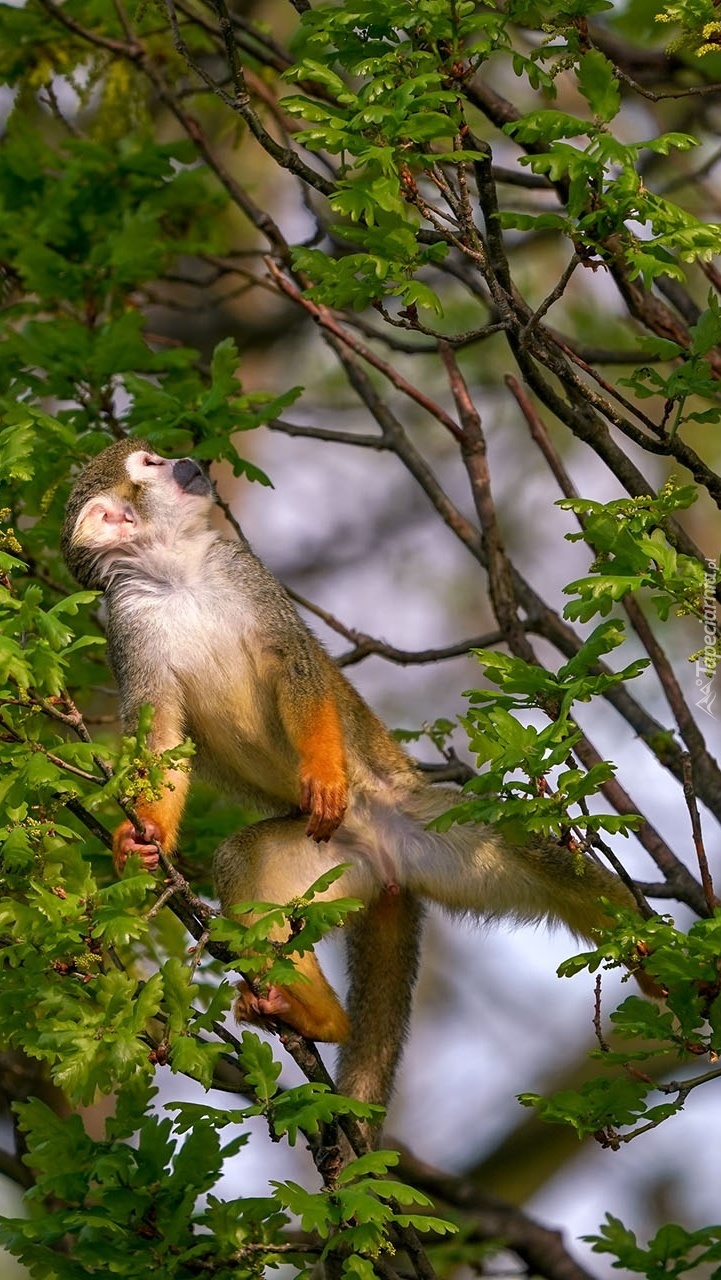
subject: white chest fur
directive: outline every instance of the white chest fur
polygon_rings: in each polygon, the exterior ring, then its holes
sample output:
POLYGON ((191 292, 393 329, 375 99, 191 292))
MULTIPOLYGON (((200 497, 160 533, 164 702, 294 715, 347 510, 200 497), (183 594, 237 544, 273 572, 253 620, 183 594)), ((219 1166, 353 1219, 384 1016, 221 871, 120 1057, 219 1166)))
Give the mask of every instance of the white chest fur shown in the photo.
POLYGON ((208 534, 201 547, 195 542, 165 547, 154 546, 146 555, 136 548, 131 574, 122 577, 112 587, 111 610, 117 619, 122 615, 122 629, 143 638, 158 664, 182 684, 191 700, 201 695, 205 706, 222 699, 225 715, 239 685, 252 700, 251 686, 256 654, 263 649, 252 593, 244 590, 242 573, 236 572, 230 581, 227 566, 221 557, 213 554, 213 534, 208 534))

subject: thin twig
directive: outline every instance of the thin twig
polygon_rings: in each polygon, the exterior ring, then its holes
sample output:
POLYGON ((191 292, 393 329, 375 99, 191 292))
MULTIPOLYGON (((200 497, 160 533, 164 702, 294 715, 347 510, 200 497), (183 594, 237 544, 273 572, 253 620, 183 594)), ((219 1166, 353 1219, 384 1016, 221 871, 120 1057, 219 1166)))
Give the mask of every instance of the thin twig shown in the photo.
POLYGON ((492 495, 485 439, 480 418, 452 349, 446 344, 441 344, 439 350, 448 375, 449 383, 462 426, 461 455, 468 474, 474 502, 482 529, 491 600, 498 623, 514 654, 537 666, 538 661, 520 619, 511 565, 504 547, 492 495))
POLYGON ((700 871, 701 882, 709 909, 709 914, 713 914, 717 904, 705 849, 699 812, 696 799, 693 775, 693 762, 690 753, 684 753, 683 759, 684 773, 683 791, 690 818, 694 844, 700 871))
MULTIPOLYGON (((505 381, 515 397, 527 422, 531 436, 541 452, 565 497, 577 497, 577 491, 553 445, 544 423, 526 392, 512 375, 507 375, 505 381)), ((692 892, 696 909, 705 914, 699 888, 682 862, 675 856, 652 826, 645 818, 644 825, 637 833, 638 838, 673 884, 678 887, 684 881, 684 899, 688 901, 688 892, 692 892)), ((631 814, 638 812, 630 798, 615 777, 604 784, 602 791, 619 813, 631 814)), ((587 769, 601 762, 601 758, 585 736, 577 743, 576 753, 587 769)), ((604 850, 637 899, 642 914, 649 914, 648 907, 635 884, 627 875, 610 850, 604 850)), ((638 623, 643 616, 635 602, 631 601, 631 613, 638 623)), ((660 670, 666 675, 667 660, 661 650, 660 670)), ((583 518, 577 516, 580 527, 584 527, 583 518)), ((654 650, 653 656, 660 660, 654 650)))
POLYGON ((457 423, 437 404, 401 375, 395 369, 359 340, 339 323, 327 307, 315 303, 303 294, 279 269, 271 259, 265 258, 270 273, 281 291, 306 310, 321 327, 382 374, 388 381, 441 423, 458 442, 463 436, 457 423))
POLYGON ((594 987, 594 1009, 593 1026, 600 1049, 604 1052, 609 1052, 610 1048, 603 1033, 602 1020, 602 973, 596 975, 594 987))
POLYGON ((206 929, 191 949, 190 954, 192 955, 192 959, 189 971, 191 980, 195 974, 205 949, 210 939, 210 932, 206 929))
MULTIPOLYGON (((704 737, 695 721, 672 667, 661 646, 656 639, 638 602, 629 593, 622 602, 631 624, 641 640, 649 656, 684 741, 696 760, 703 760, 706 773, 716 774, 716 785, 721 794, 721 769, 707 749, 704 737)), ((565 497, 576 498, 578 493, 555 448, 545 425, 529 396, 514 377, 507 375, 505 381, 521 408, 532 438, 541 452, 565 497)), ((577 515, 578 524, 583 529, 585 520, 577 515)))
POLYGON ((614 69, 616 76, 641 96, 653 102, 658 102, 668 99, 676 99, 711 95, 718 96, 721 92, 721 84, 716 83, 699 85, 678 89, 651 90, 645 87, 615 64, 614 69))
POLYGON ((335 184, 304 163, 296 152, 277 143, 264 127, 252 107, 250 95, 234 41, 232 24, 223 0, 211 0, 219 19, 221 37, 225 46, 235 90, 233 95, 226 93, 221 84, 206 71, 202 64, 193 59, 183 38, 175 7, 174 0, 164 0, 168 14, 175 47, 188 66, 227 107, 241 116, 258 142, 277 164, 303 180, 327 197, 335 192, 335 184))
POLYGON ((7 737, 17 744, 22 745, 34 753, 41 754, 59 769, 83 780, 94 784, 101 787, 107 779, 93 774, 86 770, 81 769, 63 760, 45 747, 40 743, 32 741, 24 737, 0 715, 0 728, 7 737))
POLYGON ((548 311, 563 294, 572 276, 581 260, 575 251, 556 285, 529 319, 521 331, 519 339, 522 344, 526 342, 534 328, 538 325, 548 311))
POLYGON ((266 424, 269 429, 296 438, 306 438, 370 449, 378 452, 387 451, 389 447, 381 435, 356 434, 328 428, 313 427, 291 423, 280 419, 273 419, 266 424))

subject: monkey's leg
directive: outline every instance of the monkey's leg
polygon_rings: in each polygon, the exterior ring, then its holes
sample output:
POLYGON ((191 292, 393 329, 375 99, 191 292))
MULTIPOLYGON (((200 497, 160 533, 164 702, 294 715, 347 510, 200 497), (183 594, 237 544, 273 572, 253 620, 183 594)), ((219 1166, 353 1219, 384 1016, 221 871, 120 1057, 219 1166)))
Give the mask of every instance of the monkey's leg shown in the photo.
POLYGON ((392 892, 386 890, 361 913, 350 917, 346 927, 349 980, 348 1002, 350 1017, 350 1035, 342 1047, 338 1070, 338 1091, 364 1101, 384 1105, 390 1096, 397 1066, 407 1033, 418 963, 419 948, 424 910, 420 901, 404 890, 392 892))
POLYGON ((456 824, 441 833, 427 827, 430 822, 455 804, 458 793, 448 788, 424 788, 404 798, 402 808, 372 815, 375 830, 385 829, 388 846, 395 851, 397 881, 416 895, 433 900, 450 909, 490 917, 506 917, 530 921, 541 920, 562 921, 575 933, 588 938, 610 921, 599 899, 604 897, 620 905, 635 907, 635 900, 623 882, 593 860, 549 840, 512 844, 495 827, 478 824, 456 824))
MULTIPOLYGON (((304 821, 289 818, 267 820, 246 829, 224 842, 217 851, 214 866, 216 887, 224 914, 234 916, 234 904, 251 900, 283 903, 301 895, 322 874, 344 860, 343 852, 334 853, 332 847, 318 845, 306 838, 304 821)), ((313 952, 308 952, 294 960, 301 980, 291 985, 276 985, 257 997, 246 984, 242 984, 235 1014, 241 1020, 259 1021, 280 1020, 310 1039, 337 1042, 345 1040, 349 1032, 348 1018, 338 998, 323 974, 313 952)), ((356 876, 345 875, 320 896, 327 900, 345 896, 366 897, 367 889, 356 876)), ((289 937, 289 928, 278 931, 277 940, 284 941, 289 937)))
MULTIPOLYGON (((428 788, 412 797, 406 811, 398 817, 403 829, 398 838, 403 851, 404 886, 453 910, 470 911, 487 918, 506 917, 520 921, 562 922, 578 937, 594 941, 600 931, 613 922, 601 900, 638 911, 633 894, 619 878, 591 859, 548 840, 522 845, 509 843, 493 826, 455 825, 442 834, 425 828, 428 821, 449 808, 458 794, 449 790, 428 788)), ((660 999, 664 993, 639 965, 633 954, 625 960, 646 995, 660 999)))

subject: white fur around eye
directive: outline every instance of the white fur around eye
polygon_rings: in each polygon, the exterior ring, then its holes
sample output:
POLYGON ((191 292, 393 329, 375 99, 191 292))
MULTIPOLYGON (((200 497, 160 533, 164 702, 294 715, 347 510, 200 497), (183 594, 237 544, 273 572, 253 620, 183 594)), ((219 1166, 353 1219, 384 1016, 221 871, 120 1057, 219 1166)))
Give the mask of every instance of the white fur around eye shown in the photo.
POLYGON ((146 481, 162 472, 168 461, 159 455, 143 450, 138 450, 127 457, 125 467, 128 477, 135 483, 146 481))

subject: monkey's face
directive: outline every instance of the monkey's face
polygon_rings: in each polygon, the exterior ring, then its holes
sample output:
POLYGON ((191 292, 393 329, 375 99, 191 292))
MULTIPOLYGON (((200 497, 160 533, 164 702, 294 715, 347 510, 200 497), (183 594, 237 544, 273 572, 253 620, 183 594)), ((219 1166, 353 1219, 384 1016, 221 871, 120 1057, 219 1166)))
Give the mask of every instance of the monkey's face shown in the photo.
POLYGON ((68 567, 81 585, 105 588, 119 567, 157 546, 172 546, 206 526, 213 503, 213 487, 198 464, 190 458, 174 460, 161 457, 141 441, 127 440, 111 446, 92 461, 79 476, 69 499, 61 542, 68 567))

